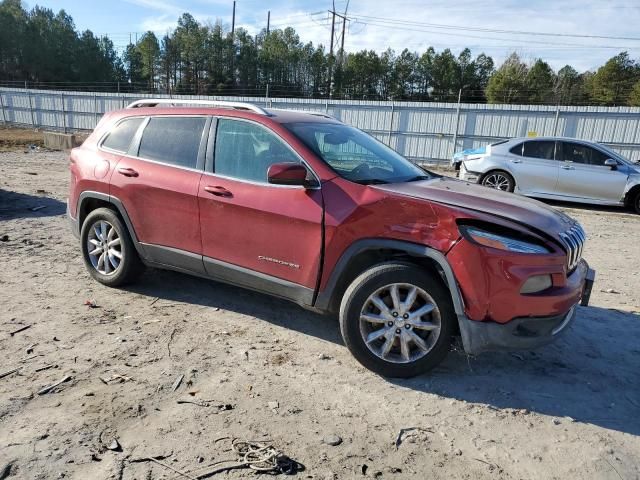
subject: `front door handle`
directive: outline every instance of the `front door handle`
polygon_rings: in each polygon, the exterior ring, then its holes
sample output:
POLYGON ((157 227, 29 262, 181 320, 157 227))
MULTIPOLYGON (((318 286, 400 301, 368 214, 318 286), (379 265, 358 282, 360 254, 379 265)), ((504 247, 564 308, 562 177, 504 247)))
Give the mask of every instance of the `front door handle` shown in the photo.
POLYGON ((564 165, 560 168, 567 170, 573 170, 574 168, 573 166, 569 165, 564 165))
POLYGON ((138 177, 138 172, 131 168, 121 167, 117 169, 118 173, 127 177, 138 177))
POLYGON ((227 197, 231 197, 233 196, 231 192, 225 188, 221 186, 206 186, 205 185, 204 190, 211 194, 216 196, 227 197))

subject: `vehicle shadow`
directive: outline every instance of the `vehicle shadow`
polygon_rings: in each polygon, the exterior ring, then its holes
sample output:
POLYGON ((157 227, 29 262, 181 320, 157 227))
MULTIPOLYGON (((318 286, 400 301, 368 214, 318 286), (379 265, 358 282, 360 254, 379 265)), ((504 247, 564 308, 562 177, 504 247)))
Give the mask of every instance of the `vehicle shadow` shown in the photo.
POLYGON ((594 212, 621 214, 636 215, 631 209, 625 207, 621 207, 602 205, 598 205, 556 200, 542 199, 537 199, 550 206, 557 208, 562 208, 587 211, 590 212, 594 212))
MULTIPOLYGON (((588 423, 640 436, 640 345, 634 332, 640 330, 640 315, 597 307, 581 308, 572 327, 553 344, 533 352, 503 353, 486 353, 472 358, 456 350, 449 355, 443 364, 430 373, 411 379, 382 379, 400 387, 475 403, 485 404, 497 409, 524 409, 558 418, 561 422, 574 421, 588 423)), ((178 273, 149 269, 143 280, 127 288, 132 292, 175 302, 182 302, 246 314, 276 325, 343 346, 336 318, 307 311, 287 301, 235 287, 178 273)))
POLYGON ((0 221, 21 218, 31 218, 57 216, 66 213, 66 207, 65 203, 53 198, 46 196, 48 192, 44 192, 40 195, 33 195, 0 189, 0 221))
POLYGON ((640 436, 640 345, 634 332, 640 331, 640 315, 617 310, 595 307, 580 307, 576 320, 569 330, 553 344, 532 352, 501 353, 487 353, 471 358, 460 352, 452 353, 443 364, 427 375, 413 379, 392 381, 398 385, 416 390, 433 393, 467 402, 480 403, 499 409, 527 410, 554 417, 563 422, 578 421, 640 436))
POLYGON ((171 271, 148 269, 141 280, 124 288, 129 291, 174 302, 181 302, 213 308, 218 308, 256 317, 274 325, 290 329, 331 342, 342 345, 343 344, 335 317, 313 313, 289 301, 223 283, 171 271))

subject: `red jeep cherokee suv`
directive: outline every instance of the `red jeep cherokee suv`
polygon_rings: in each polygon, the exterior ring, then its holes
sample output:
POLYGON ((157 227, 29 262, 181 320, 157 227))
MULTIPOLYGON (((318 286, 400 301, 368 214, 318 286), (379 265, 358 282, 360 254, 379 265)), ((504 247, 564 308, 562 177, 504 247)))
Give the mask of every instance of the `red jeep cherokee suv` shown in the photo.
POLYGON ((71 181, 68 213, 90 274, 99 282, 114 287, 132 281, 145 265, 169 269, 223 281, 294 301, 317 312, 337 312, 345 344, 364 366, 387 377, 408 377, 424 372, 441 362, 449 350, 452 336, 460 334, 465 351, 472 354, 489 350, 533 348, 551 341, 574 319, 578 302, 587 305, 594 275, 581 256, 585 240, 583 228, 571 218, 539 202, 430 173, 418 167, 366 133, 323 114, 260 108, 246 103, 146 99, 132 103, 127 109, 106 114, 84 145, 71 151, 71 181))

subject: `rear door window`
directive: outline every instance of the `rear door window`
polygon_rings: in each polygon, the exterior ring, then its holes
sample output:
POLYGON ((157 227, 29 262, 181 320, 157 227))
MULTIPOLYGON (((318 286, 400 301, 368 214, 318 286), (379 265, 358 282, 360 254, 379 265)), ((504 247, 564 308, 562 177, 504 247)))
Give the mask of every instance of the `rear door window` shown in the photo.
POLYGON ((105 139, 102 144, 103 147, 111 150, 123 153, 127 152, 135 134, 144 119, 140 117, 136 118, 132 118, 124 120, 115 125, 105 139))
POLYGON ((197 165, 198 157, 203 131, 206 121, 206 117, 184 117, 175 116, 171 117, 152 117, 144 130, 139 148, 138 157, 177 166, 195 169, 197 165))
POLYGON ((550 160, 554 160, 555 145, 555 141, 530 141, 524 142, 523 151, 523 156, 533 158, 550 160))

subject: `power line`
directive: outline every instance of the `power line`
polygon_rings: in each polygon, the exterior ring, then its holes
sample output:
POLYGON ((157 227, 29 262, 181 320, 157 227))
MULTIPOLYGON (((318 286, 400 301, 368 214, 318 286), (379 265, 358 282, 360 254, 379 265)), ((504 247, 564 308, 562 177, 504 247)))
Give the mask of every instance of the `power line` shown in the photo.
MULTIPOLYGON (((413 28, 403 25, 403 30, 408 31, 413 31, 423 33, 431 33, 435 34, 487 40, 508 41, 513 41, 513 39, 509 39, 474 35, 458 33, 447 32, 413 28)), ((626 49, 633 48, 635 47, 623 46, 617 46, 609 45, 605 46, 597 45, 593 46, 591 45, 551 42, 548 41, 524 40, 522 41, 527 43, 521 46, 527 46, 527 44, 548 45, 574 47, 602 48, 623 50, 626 49)), ((376 26, 384 28, 388 28, 397 29, 399 25, 383 20, 372 21, 366 20, 358 20, 356 16, 353 21, 366 25, 376 26)), ((493 46, 500 47, 500 45, 495 45, 493 46)))
POLYGON ((440 24, 419 22, 397 19, 377 17, 368 15, 358 14, 352 14, 356 17, 380 21, 384 21, 388 23, 395 23, 405 25, 425 26, 435 28, 493 33, 542 36, 580 38, 595 39, 620 40, 640 41, 640 37, 612 36, 578 34, 558 33, 546 32, 524 31, 487 28, 477 27, 470 27, 455 25, 440 24))

